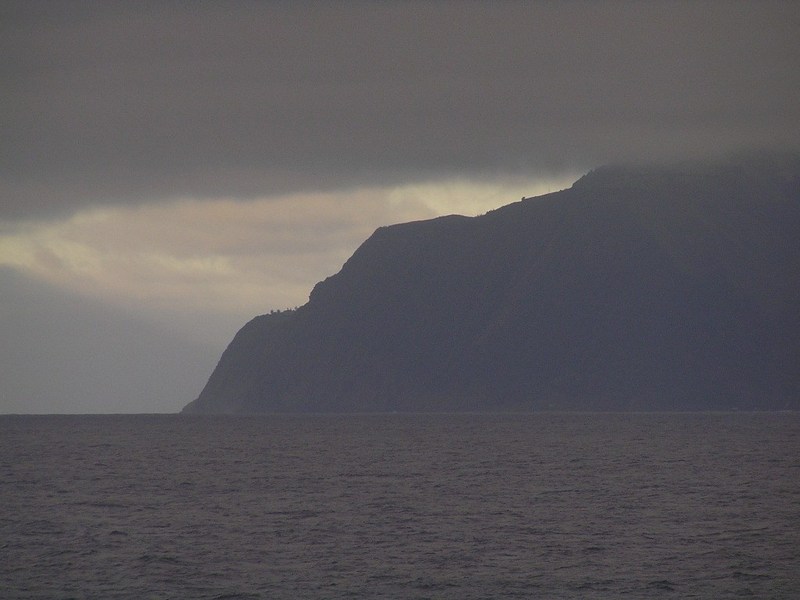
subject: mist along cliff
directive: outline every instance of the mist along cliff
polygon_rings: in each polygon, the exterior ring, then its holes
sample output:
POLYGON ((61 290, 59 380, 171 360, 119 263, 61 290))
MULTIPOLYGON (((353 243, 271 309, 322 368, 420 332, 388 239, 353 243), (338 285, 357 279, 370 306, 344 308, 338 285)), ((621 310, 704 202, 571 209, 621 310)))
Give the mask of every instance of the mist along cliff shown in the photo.
POLYGON ((453 216, 380 228, 360 247, 337 274, 314 286, 307 304, 295 310, 256 317, 241 329, 225 352, 201 395, 183 410, 191 412, 583 410, 800 409, 800 160, 794 157, 663 168, 601 168, 581 178, 570 189, 518 202, 474 218, 453 216))

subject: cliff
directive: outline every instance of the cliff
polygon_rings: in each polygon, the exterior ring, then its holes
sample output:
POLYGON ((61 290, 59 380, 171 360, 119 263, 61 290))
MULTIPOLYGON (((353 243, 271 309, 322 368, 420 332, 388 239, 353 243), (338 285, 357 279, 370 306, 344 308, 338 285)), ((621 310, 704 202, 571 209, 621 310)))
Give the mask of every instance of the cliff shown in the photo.
POLYGON ((399 411, 800 409, 800 161, 796 155, 665 167, 607 167, 589 173, 566 190, 517 202, 475 218, 452 216, 379 228, 348 260, 339 273, 314 286, 307 304, 293 311, 255 317, 235 336, 201 394, 183 410, 202 413, 399 411))

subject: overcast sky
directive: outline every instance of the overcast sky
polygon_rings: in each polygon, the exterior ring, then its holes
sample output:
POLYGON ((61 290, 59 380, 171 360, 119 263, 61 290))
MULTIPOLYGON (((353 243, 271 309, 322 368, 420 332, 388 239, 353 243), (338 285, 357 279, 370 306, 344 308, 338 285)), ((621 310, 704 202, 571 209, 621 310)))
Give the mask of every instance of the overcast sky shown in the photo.
POLYGON ((611 162, 684 158, 756 148, 800 148, 800 6, 797 2, 481 2, 35 2, 0 2, 0 372, 0 412, 154 412, 178 410, 197 395, 226 344, 241 325, 257 313, 304 304, 314 283, 336 272, 358 245, 380 225, 453 213, 473 215, 519 199, 566 187, 587 169, 611 162))

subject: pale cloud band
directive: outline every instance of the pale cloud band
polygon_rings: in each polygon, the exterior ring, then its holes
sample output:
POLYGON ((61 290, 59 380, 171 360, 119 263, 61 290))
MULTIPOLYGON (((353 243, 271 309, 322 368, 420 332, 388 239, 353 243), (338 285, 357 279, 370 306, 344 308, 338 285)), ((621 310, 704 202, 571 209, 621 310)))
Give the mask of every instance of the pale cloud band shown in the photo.
MULTIPOLYGON (((383 188, 364 188, 335 193, 295 194, 243 202, 231 199, 202 200, 184 199, 135 207, 118 206, 86 209, 62 221, 17 223, 8 225, 0 236, 0 266, 8 266, 56 287, 175 323, 194 314, 243 323, 253 315, 304 304, 313 284, 336 272, 360 243, 379 226, 453 213, 475 215, 516 200, 569 186, 572 179, 486 181, 449 180, 383 188)), ((191 329, 195 329, 196 315, 191 317, 191 329)))

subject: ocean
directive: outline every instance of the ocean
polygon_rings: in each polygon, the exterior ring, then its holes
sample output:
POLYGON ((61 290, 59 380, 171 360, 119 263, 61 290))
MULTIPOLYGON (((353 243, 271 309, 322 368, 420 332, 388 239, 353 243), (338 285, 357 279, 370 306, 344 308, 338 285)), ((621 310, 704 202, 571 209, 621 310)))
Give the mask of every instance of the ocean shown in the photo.
POLYGON ((0 597, 5 599, 132 598, 252 599, 421 598, 800 598, 800 413, 542 414, 318 415, 235 417, 172 415, 69 416, 0 416, 0 597))

